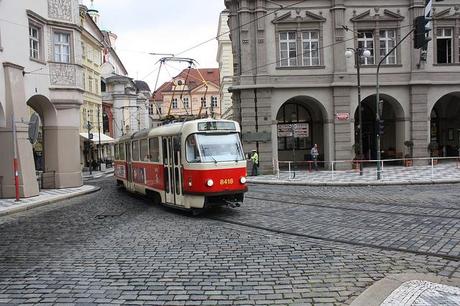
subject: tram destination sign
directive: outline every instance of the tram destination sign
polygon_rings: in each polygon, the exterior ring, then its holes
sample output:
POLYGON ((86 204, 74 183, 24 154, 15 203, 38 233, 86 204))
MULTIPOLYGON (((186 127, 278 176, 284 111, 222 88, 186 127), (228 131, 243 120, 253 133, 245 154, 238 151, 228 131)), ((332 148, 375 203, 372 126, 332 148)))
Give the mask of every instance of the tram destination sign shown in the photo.
POLYGON ((199 122, 198 125, 198 130, 201 131, 221 130, 236 130, 236 126, 233 122, 221 121, 213 121, 209 122, 199 122))
POLYGON ((304 138, 309 137, 309 124, 307 123, 295 123, 291 124, 278 124, 278 137, 289 137, 304 138))

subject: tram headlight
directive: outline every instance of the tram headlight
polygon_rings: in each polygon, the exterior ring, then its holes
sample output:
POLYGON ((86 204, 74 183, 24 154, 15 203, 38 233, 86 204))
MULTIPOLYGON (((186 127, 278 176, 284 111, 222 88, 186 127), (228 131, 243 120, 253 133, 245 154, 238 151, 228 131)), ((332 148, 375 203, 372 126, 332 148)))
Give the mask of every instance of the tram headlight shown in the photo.
POLYGON ((212 179, 208 179, 206 183, 206 184, 208 187, 212 187, 214 184, 213 180, 212 179))
POLYGON ((245 184, 247 181, 246 177, 241 177, 240 179, 240 183, 243 184, 245 184))
POLYGON ((188 186, 191 187, 192 187, 192 178, 189 178, 188 182, 188 186))

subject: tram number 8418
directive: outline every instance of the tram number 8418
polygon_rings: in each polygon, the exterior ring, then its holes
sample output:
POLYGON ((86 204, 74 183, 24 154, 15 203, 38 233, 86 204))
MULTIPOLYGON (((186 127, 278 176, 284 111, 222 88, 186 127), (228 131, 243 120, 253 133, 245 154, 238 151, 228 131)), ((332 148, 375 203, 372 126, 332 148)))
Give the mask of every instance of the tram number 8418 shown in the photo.
POLYGON ((220 185, 230 185, 234 183, 234 182, 233 178, 228 178, 230 179, 221 179, 220 181, 220 185))

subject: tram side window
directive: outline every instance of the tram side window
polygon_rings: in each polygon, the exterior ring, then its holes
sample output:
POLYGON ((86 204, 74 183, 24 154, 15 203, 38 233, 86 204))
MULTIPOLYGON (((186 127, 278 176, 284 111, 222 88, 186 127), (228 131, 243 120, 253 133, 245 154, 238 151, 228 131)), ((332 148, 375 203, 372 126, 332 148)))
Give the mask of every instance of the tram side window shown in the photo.
POLYGON ((139 161, 139 140, 138 142, 137 140, 132 142, 132 160, 135 161, 139 161))
POLYGON ((124 143, 120 143, 119 146, 119 156, 120 160, 126 160, 125 155, 125 145, 124 143))
POLYGON ((191 163, 200 162, 201 159, 196 141, 196 137, 193 133, 193 135, 188 136, 186 142, 186 157, 187 161, 191 163))
POLYGON ((149 139, 149 143, 150 161, 153 162, 159 162, 160 158, 159 153, 159 138, 151 138, 149 139))
POLYGON ((119 155, 119 145, 117 144, 115 145, 114 146, 114 156, 115 160, 120 160, 119 155))
POLYGON ((147 139, 143 139, 141 140, 140 141, 140 155, 141 161, 149 161, 150 155, 149 157, 148 143, 147 139))
POLYGON ((167 151, 167 141, 164 137, 162 140, 162 152, 163 164, 167 165, 169 164, 168 160, 167 151))

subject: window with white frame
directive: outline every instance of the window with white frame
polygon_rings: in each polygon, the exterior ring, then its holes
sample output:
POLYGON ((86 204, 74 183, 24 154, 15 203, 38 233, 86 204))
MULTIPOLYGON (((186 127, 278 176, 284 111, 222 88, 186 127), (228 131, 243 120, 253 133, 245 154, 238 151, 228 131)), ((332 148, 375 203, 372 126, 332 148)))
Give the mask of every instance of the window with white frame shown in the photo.
POLYGON ((206 98, 205 97, 201 97, 201 106, 202 108, 206 108, 207 107, 206 104, 206 98))
POLYGON ((184 97, 183 100, 183 105, 185 109, 188 109, 190 107, 189 104, 189 99, 188 97, 184 97))
POLYGON ((82 54, 82 56, 85 60, 86 56, 86 50, 85 43, 83 42, 81 42, 82 54))
POLYGON ((30 24, 29 27, 29 40, 30 54, 30 58, 34 59, 39 60, 41 55, 40 52, 40 43, 41 29, 38 27, 34 25, 30 24))
MULTIPOLYGON (((380 59, 381 59, 387 54, 391 51, 391 50, 396 44, 396 30, 392 29, 387 29, 389 30, 380 30, 379 34, 380 50, 380 59)), ((397 50, 394 50, 385 60, 382 64, 396 64, 397 62, 397 50)))
POLYGON ((88 91, 91 92, 93 91, 93 78, 90 74, 89 79, 89 84, 88 91))
POLYGON ((178 108, 177 99, 178 98, 173 98, 172 101, 172 107, 173 109, 177 109, 178 108))
POLYGON ((436 28, 436 41, 437 63, 439 64, 449 64, 453 62, 453 28, 436 28))
POLYGON ((279 32, 279 39, 280 61, 280 66, 282 67, 297 66, 297 48, 296 31, 289 31, 287 32, 279 32))
POLYGON ((374 35, 373 31, 359 31, 358 34, 358 48, 362 49, 366 49, 370 51, 372 56, 368 57, 361 57, 361 63, 364 65, 372 65, 375 63, 374 56, 374 35))
POLYGON ((54 46, 54 62, 70 63, 71 49, 70 37, 70 33, 62 32, 54 32, 54 38, 53 42, 54 46))
POLYGON ((213 107, 217 107, 218 105, 218 100, 216 96, 212 96, 211 99, 211 106, 213 107))
POLYGON ((319 46, 319 31, 306 31, 302 33, 302 54, 303 66, 316 66, 320 65, 319 46))
POLYGON ((86 73, 84 69, 83 71, 83 76, 82 74, 83 84, 83 89, 86 90, 86 73))

